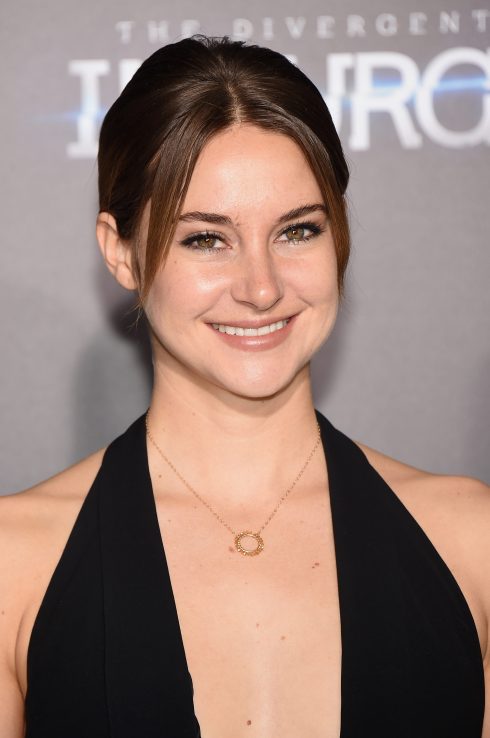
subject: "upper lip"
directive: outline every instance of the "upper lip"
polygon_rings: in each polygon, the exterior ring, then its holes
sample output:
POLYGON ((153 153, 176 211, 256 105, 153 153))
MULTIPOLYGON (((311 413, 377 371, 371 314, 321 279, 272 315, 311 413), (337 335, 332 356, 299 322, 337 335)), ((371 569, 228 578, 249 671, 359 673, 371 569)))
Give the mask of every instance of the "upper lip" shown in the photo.
POLYGON ((259 321, 255 320, 240 320, 234 321, 228 320, 225 322, 215 320, 209 321, 211 324, 220 325, 225 325, 234 327, 258 329, 261 327, 273 324, 282 321, 291 319, 295 315, 290 315, 281 317, 273 318, 266 318, 259 321))

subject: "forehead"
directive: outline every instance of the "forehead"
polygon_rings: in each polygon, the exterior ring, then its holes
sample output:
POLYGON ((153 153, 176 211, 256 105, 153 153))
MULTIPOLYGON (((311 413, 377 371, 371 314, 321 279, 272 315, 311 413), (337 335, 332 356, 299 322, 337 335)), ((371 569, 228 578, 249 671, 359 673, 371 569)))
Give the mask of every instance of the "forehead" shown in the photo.
POLYGON ((203 210, 219 206, 223 209, 244 213, 251 207, 258 214, 258 208, 268 211, 276 207, 283 211, 297 206, 299 202, 322 201, 321 193, 315 177, 299 145, 286 135, 265 130, 251 124, 238 124, 213 136, 203 149, 196 163, 184 203, 184 210, 203 210))

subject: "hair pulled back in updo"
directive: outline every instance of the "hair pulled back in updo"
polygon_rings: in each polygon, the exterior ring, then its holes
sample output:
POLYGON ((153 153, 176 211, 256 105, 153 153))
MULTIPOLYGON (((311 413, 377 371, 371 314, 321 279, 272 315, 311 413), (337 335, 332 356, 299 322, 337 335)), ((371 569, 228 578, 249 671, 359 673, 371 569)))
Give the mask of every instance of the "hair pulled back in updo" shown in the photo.
POLYGON ((283 55, 270 49, 222 38, 195 36, 160 48, 143 63, 109 110, 102 124, 98 157, 99 177, 99 210, 114 215, 120 236, 131 244, 134 270, 139 289, 140 305, 144 302, 156 273, 165 260, 194 168, 200 152, 213 135, 236 123, 248 123, 289 136, 302 149, 318 183, 328 211, 337 257, 338 285, 341 293, 349 254, 350 242, 345 195, 349 174, 341 144, 325 101, 313 83, 283 55), (143 212, 150 199, 148 231, 144 244, 140 231, 143 212))

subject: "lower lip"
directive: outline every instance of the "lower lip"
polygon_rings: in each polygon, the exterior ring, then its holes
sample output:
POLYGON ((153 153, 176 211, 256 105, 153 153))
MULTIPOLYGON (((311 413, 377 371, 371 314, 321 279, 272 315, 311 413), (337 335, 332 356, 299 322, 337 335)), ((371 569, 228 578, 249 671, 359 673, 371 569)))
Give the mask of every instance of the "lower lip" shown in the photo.
POLYGON ((253 336, 246 336, 232 335, 221 332, 208 323, 210 329, 222 340, 228 345, 233 348, 251 351, 257 351, 271 349, 281 344, 288 337, 297 316, 295 315, 289 319, 285 327, 268 334, 253 336))

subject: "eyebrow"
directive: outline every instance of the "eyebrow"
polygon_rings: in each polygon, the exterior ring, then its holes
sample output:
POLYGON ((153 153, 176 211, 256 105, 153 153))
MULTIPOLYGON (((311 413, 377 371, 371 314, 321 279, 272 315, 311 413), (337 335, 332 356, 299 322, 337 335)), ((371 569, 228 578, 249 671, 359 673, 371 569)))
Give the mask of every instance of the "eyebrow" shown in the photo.
MULTIPOLYGON (((198 221, 212 223, 216 225, 229 226, 233 226, 233 222, 230 217, 222 214, 197 211, 191 211, 180 216, 178 221, 185 222, 191 222, 198 221)), ((327 215, 327 209, 325 205, 321 203, 314 203, 316 204, 304 205, 293 209, 280 216, 276 222, 276 226, 292 220, 300 218, 315 212, 321 212, 327 215)))

